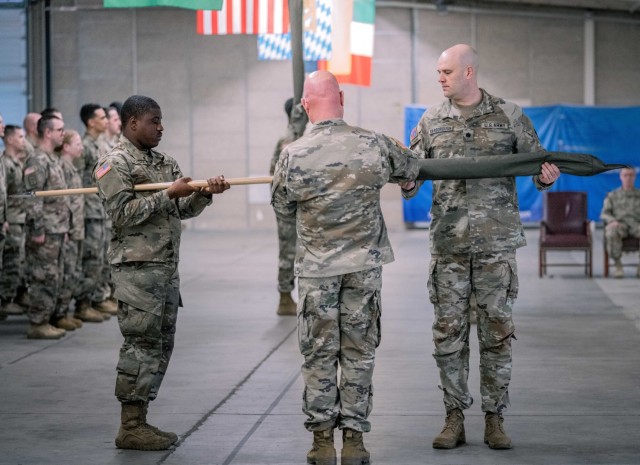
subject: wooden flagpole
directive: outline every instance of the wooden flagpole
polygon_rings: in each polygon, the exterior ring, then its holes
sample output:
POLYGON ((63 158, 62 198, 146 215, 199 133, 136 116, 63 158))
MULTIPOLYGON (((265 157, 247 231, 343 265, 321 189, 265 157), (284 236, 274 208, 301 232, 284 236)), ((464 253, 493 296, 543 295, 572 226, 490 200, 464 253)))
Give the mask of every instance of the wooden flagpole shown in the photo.
MULTIPOLYGON (((98 192, 97 186, 84 188, 64 189, 44 191, 36 191, 24 195, 31 196, 42 197, 67 195, 94 194, 98 192)), ((231 185, 239 185, 264 184, 271 183, 273 177, 269 176, 263 177, 255 177, 235 178, 225 179, 231 185)), ((161 190, 166 189, 171 186, 172 182, 164 182, 162 183, 139 184, 134 186, 134 191, 140 191, 161 190)), ((194 187, 208 187, 207 180, 195 180, 188 183, 194 187)))

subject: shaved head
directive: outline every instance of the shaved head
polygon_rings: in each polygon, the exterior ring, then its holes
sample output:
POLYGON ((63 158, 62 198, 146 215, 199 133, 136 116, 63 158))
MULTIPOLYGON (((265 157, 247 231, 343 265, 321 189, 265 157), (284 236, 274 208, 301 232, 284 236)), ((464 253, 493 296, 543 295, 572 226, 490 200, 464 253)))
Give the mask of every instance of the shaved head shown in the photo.
POLYGON ((312 123, 325 120, 342 118, 344 114, 344 96, 334 75, 327 71, 322 70, 311 73, 305 80, 302 101, 301 102, 312 123))
POLYGON ((477 82, 478 56, 475 50, 470 46, 466 44, 457 44, 443 51, 439 57, 437 70, 444 95, 455 103, 461 105, 472 105, 480 102, 482 95, 477 82))

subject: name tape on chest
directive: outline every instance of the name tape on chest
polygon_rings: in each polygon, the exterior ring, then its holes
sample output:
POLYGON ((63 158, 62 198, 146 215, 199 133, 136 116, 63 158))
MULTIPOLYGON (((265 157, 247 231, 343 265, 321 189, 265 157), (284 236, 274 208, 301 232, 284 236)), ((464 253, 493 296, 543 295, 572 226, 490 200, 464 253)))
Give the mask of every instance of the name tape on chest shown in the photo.
POLYGON ((441 127, 430 128, 429 130, 429 134, 431 135, 449 132, 451 132, 454 130, 453 126, 439 126, 441 127))
POLYGON ((485 122, 481 123, 481 128, 486 129, 509 129, 510 126, 509 123, 503 122, 485 122))

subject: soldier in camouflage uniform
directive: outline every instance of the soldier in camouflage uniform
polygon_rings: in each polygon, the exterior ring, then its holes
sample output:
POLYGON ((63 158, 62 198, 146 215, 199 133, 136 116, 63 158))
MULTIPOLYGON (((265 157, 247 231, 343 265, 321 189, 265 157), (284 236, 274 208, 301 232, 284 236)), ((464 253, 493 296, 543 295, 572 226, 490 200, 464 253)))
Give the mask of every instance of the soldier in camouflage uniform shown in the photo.
MULTIPOLYGON (((75 318, 69 314, 69 306, 82 276, 82 248, 85 230, 84 215, 84 198, 80 195, 69 196, 71 213, 70 228, 67 239, 64 245, 64 275, 58 299, 55 316, 55 326, 70 331, 82 327, 82 320, 75 318)), ((68 188, 82 188, 82 179, 80 173, 72 161, 82 155, 84 149, 80 135, 76 131, 67 130, 64 137, 62 146, 58 149, 63 171, 68 188)))
POLYGON ((188 184, 190 178, 183 176, 176 160, 152 149, 160 142, 163 130, 161 109, 152 98, 132 95, 122 106, 123 134, 115 148, 99 160, 94 171, 94 178, 113 226, 113 235, 109 250, 109 256, 115 288, 114 295, 118 301, 118 323, 124 339, 117 367, 115 394, 122 405, 121 424, 116 440, 117 448, 144 450, 165 450, 178 440, 176 434, 162 431, 145 423, 148 403, 156 398, 172 354, 178 309, 182 304, 179 288, 178 262, 182 220, 197 216, 212 202, 212 194, 222 192, 230 187, 223 177, 210 178, 206 188, 195 188, 188 184), (166 191, 133 191, 134 184, 173 182, 166 191))
MULTIPOLYGON (((88 322, 101 322, 108 319, 117 313, 116 305, 112 302, 107 301, 101 288, 104 280, 104 250, 107 238, 105 225, 106 215, 101 201, 97 194, 84 195, 85 234, 82 250, 82 278, 75 295, 76 301, 75 318, 88 322)), ((74 161, 82 174, 83 186, 88 187, 94 186, 92 178, 93 169, 104 149, 101 143, 101 136, 106 130, 108 122, 104 109, 98 104, 91 103, 81 106, 80 117, 86 127, 86 132, 82 140, 84 148, 82 156, 74 161)))
MULTIPOLYGON (((296 245, 297 239, 295 225, 295 219, 276 217, 279 248, 278 271, 278 290, 280 294, 280 298, 277 313, 279 315, 296 315, 296 303, 292 298, 291 294, 294 289, 294 262, 296 251, 296 245)), ((278 140, 271 160, 269 174, 273 176, 279 156, 282 151, 287 145, 295 140, 295 138, 290 126, 288 126, 286 135, 278 140)), ((285 103, 285 111, 289 120, 290 118, 294 99, 290 98, 285 103)))
MULTIPOLYGON (((453 448, 465 442, 463 410, 469 408, 473 401, 467 386, 469 366, 469 312, 471 295, 475 294, 477 305, 477 327, 480 349, 480 371, 482 410, 485 414, 485 443, 495 449, 511 448, 511 441, 504 431, 502 413, 509 404, 508 388, 511 376, 511 340, 514 335, 512 310, 518 291, 518 285, 515 250, 525 245, 525 238, 520 219, 515 178, 493 178, 487 179, 437 181, 433 185, 430 233, 431 260, 428 287, 435 314, 433 326, 434 356, 439 369, 447 416, 444 429, 433 441, 433 448, 453 448)), ((544 150, 530 121, 518 106, 489 94, 477 86, 477 55, 471 47, 461 44, 444 51, 438 60, 438 75, 446 101, 427 110, 412 135, 411 146, 422 158, 449 158, 479 156, 483 154, 507 154, 544 150)), ((541 174, 532 179, 538 190, 549 188, 559 175, 556 165, 544 163, 541 174)), ((405 198, 414 196, 422 183, 402 185, 405 198)))
POLYGON ((285 147, 276 166, 272 188, 272 204, 279 218, 296 218, 299 247, 294 266, 299 288, 298 317, 299 348, 304 358, 302 373, 305 383, 303 410, 307 416, 305 427, 315 435, 313 445, 307 456, 308 464, 336 464, 336 454, 333 443, 333 430, 337 427, 343 430, 342 464, 359 465, 369 462, 369 454, 362 443, 362 433, 370 431, 369 415, 372 407, 372 378, 376 349, 380 341, 380 299, 382 266, 394 259, 380 207, 380 190, 388 182, 404 182, 415 179, 418 172, 417 160, 409 150, 386 136, 347 125, 343 119, 343 95, 334 76, 325 70, 311 73, 305 83, 302 104, 314 126, 309 133, 285 147), (340 380, 336 377, 339 364, 341 372, 340 380))
POLYGON ((25 131, 26 140, 25 143, 25 159, 33 154, 38 139, 37 128, 37 124, 41 116, 39 113, 29 112, 25 117, 23 121, 23 127, 25 131))
MULTIPOLYGON (((640 191, 634 187, 636 176, 635 168, 625 168, 620 171, 621 187, 607 194, 603 206, 600 218, 605 224, 605 233, 607 252, 614 260, 615 269, 613 274, 615 278, 624 278, 624 273, 621 260, 623 239, 633 236, 640 239, 640 191)), ((640 278, 640 262, 636 272, 636 277, 640 278)))
MULTIPOLYGON (((53 327, 49 323, 54 314, 63 278, 64 242, 69 230, 70 214, 69 196, 52 196, 31 198, 27 214, 26 256, 29 287, 29 307, 27 313, 31 324, 27 334, 27 338, 56 339, 64 336, 66 330, 53 327)), ((54 149, 62 144, 64 133, 64 123, 56 116, 44 116, 38 122, 38 142, 33 155, 27 157, 23 174, 25 187, 29 191, 55 190, 67 188, 60 160, 54 149)))
POLYGON ((0 161, 4 170, 7 195, 6 215, 7 229, 2 261, 3 265, 0 277, 0 297, 2 301, 2 307, 0 311, 5 314, 21 314, 26 310, 15 302, 19 292, 24 293, 25 249, 25 233, 24 229, 26 214, 26 199, 16 196, 25 192, 23 177, 23 162, 25 147, 25 131, 18 126, 8 125, 5 129, 4 141, 5 149, 0 161))

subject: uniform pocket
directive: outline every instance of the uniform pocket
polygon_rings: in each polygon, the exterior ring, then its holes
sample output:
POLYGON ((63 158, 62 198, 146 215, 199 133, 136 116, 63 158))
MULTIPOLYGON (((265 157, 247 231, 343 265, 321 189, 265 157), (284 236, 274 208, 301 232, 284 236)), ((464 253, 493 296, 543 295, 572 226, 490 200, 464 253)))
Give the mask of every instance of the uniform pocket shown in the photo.
POLYGON ((312 352, 313 348, 314 339, 311 333, 311 324, 309 321, 309 317, 307 307, 307 300, 305 295, 302 301, 298 304, 300 309, 297 316, 298 319, 297 324, 298 340, 300 352, 304 356, 308 355, 312 352))
POLYGON ((511 278, 507 294, 507 298, 514 300, 517 298, 519 290, 519 279, 517 273, 517 265, 515 260, 508 260, 509 267, 511 274, 511 278))
POLYGON ((438 261, 439 260, 432 258, 430 264, 429 274, 428 281, 427 285, 429 294, 430 302, 434 304, 438 303, 437 287, 436 282, 437 277, 436 273, 438 261))
POLYGON ((381 313, 380 294, 377 290, 373 295, 371 299, 371 321, 367 333, 367 340, 376 348, 380 345, 381 339, 381 313))

